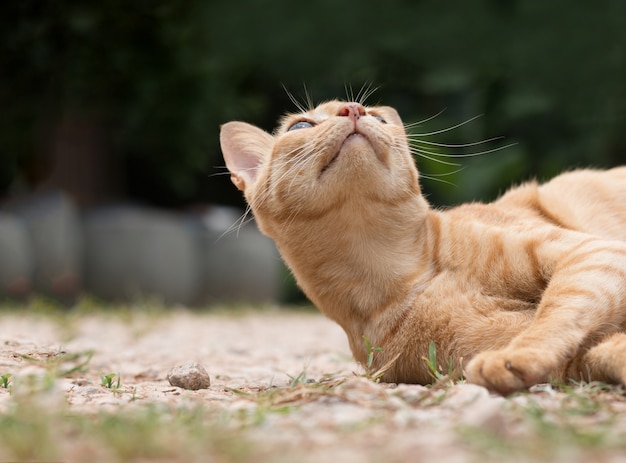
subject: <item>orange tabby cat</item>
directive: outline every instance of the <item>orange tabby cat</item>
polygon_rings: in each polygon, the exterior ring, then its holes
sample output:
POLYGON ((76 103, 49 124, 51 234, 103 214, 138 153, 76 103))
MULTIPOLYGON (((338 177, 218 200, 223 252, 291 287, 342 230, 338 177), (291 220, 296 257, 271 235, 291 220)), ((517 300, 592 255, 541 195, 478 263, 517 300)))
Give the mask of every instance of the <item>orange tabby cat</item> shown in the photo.
POLYGON ((365 364, 367 357, 365 338, 383 350, 374 356, 374 368, 386 367, 383 380, 393 382, 427 383, 432 381, 426 361, 430 341, 436 344, 439 364, 447 366, 451 358, 457 372, 464 371, 468 380, 504 394, 549 380, 580 379, 626 383, 626 166, 604 172, 587 170, 566 173, 541 186, 533 182, 517 187, 491 204, 469 204, 446 211, 432 210, 421 194, 418 175, 400 116, 391 107, 365 107, 358 103, 331 101, 314 109, 285 117, 274 136, 243 122, 229 122, 221 128, 221 146, 233 182, 244 193, 261 230, 273 239, 304 292, 322 312, 344 328, 356 360, 365 364))

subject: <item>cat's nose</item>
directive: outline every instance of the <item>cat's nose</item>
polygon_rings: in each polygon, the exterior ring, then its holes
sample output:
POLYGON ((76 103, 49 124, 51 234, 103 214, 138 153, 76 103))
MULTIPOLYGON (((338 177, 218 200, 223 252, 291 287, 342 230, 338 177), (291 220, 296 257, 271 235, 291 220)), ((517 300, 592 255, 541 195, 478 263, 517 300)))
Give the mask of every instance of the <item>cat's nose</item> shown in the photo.
POLYGON ((365 108, 360 103, 352 102, 342 103, 337 113, 338 116, 343 116, 348 117, 356 121, 362 116, 366 114, 365 108))

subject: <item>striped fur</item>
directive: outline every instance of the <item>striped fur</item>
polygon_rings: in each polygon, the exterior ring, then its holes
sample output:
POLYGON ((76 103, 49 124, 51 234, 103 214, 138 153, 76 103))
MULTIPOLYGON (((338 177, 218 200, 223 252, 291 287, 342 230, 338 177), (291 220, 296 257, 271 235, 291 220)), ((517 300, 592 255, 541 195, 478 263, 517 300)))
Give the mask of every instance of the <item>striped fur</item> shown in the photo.
POLYGON ((364 337, 383 350, 374 357, 374 368, 391 363, 382 379, 393 382, 427 383, 432 381, 425 361, 430 341, 436 344, 439 363, 447 369, 449 361, 471 381, 504 394, 552 379, 600 380, 626 383, 626 167, 605 171, 580 170, 564 174, 543 185, 532 182, 513 189, 491 204, 468 204, 442 212, 431 208, 421 194, 418 175, 401 119, 394 109, 331 101, 306 112, 285 117, 274 136, 242 122, 231 122, 222 126, 221 145, 233 182, 242 190, 261 230, 273 239, 304 292, 321 311, 344 328, 356 360, 365 364, 367 356, 364 337), (296 122, 307 122, 311 127, 290 129, 296 122))

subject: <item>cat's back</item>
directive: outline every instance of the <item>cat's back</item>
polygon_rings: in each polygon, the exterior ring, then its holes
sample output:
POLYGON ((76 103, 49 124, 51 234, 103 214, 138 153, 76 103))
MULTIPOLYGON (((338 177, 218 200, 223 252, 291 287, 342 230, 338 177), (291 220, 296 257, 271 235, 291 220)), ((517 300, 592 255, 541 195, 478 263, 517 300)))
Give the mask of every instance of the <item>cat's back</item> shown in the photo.
POLYGON ((512 190, 493 204, 500 210, 519 215, 521 220, 538 219, 566 229, 579 231, 607 239, 626 240, 626 167, 620 167, 609 170, 577 170, 561 174, 548 182, 540 185, 533 183, 526 184, 512 190))

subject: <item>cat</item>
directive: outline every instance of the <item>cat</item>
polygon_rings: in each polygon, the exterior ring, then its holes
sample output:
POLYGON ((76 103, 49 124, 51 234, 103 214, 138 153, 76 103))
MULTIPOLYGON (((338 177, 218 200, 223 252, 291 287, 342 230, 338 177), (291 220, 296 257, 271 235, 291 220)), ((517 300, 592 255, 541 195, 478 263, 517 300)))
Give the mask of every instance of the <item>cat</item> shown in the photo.
POLYGON ((426 360, 433 342, 439 366, 497 393, 508 394, 547 381, 581 380, 626 383, 626 166, 606 171, 578 170, 565 173, 542 185, 533 181, 515 187, 490 204, 472 203, 445 210, 433 209, 422 194, 417 169, 402 120, 394 108, 334 100, 283 118, 273 135, 244 122, 232 121, 221 126, 220 140, 223 155, 233 183, 242 191, 261 231, 273 239, 304 293, 324 314, 344 328, 355 360, 366 365, 372 346, 377 346, 369 368, 381 370, 383 382, 432 383, 434 376, 426 360))

